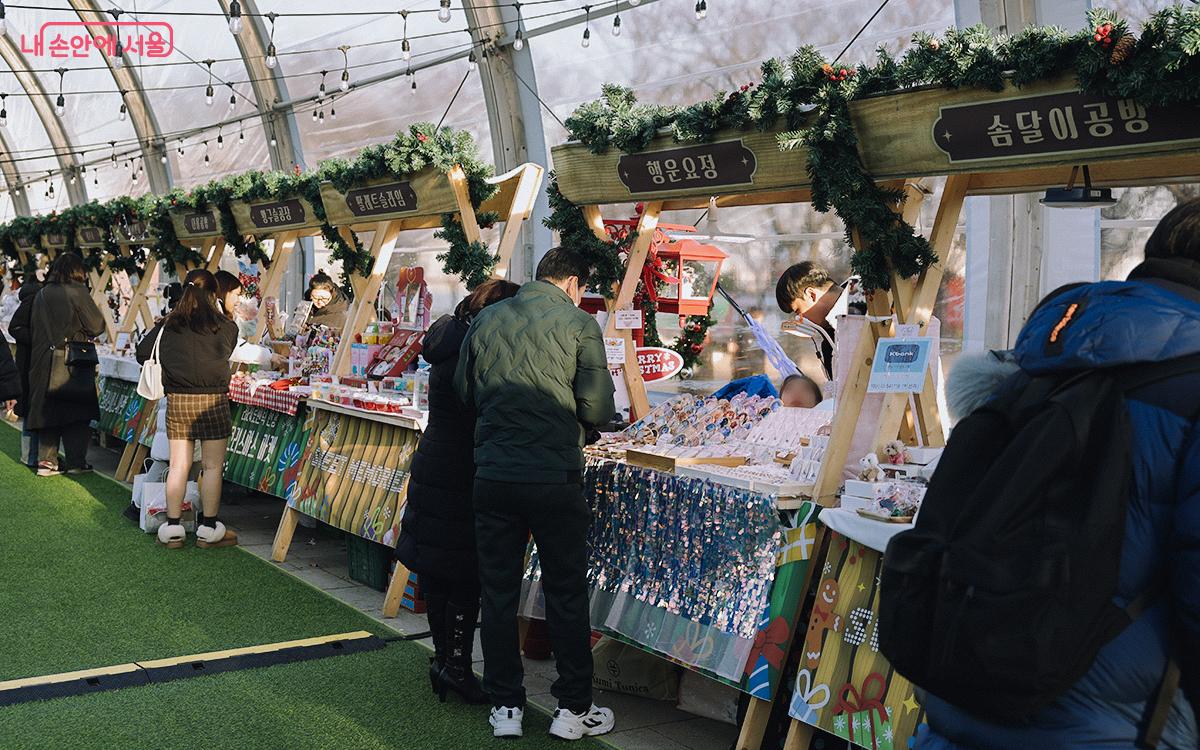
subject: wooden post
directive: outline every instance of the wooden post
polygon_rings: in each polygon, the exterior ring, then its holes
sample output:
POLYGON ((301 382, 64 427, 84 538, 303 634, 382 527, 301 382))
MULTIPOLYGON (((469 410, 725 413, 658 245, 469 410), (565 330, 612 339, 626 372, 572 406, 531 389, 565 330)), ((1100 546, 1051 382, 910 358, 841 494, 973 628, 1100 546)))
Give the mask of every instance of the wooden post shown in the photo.
POLYGON ((541 183, 543 171, 540 166, 530 164, 523 167, 513 199, 509 206, 497 251, 498 260, 493 276, 499 278, 506 278, 510 275, 512 256, 524 222, 530 215, 534 202, 536 192, 541 183))
POLYGON ((278 563, 284 562, 301 515, 299 511, 289 506, 285 506, 276 535, 274 539, 271 560, 278 563))
MULTIPOLYGON (((286 272, 286 268, 299 236, 297 232, 291 231, 281 233, 275 236, 275 245, 270 265, 265 276, 260 283, 260 294, 262 299, 276 295, 286 272)), ((261 316, 257 319, 255 333, 247 339, 249 343, 258 344, 263 338, 266 333, 266 316, 261 316)))
MULTIPOLYGON (((136 329, 136 325, 139 315, 150 316, 146 301, 146 297, 153 279, 155 266, 155 262, 148 257, 144 267, 140 273, 139 278, 124 318, 119 328, 119 332, 132 332, 136 329)), ((126 257, 130 255, 128 244, 121 244, 121 254, 126 257)))
POLYGON ((212 241, 203 254, 207 257, 206 269, 214 273, 218 270, 226 245, 225 240, 221 236, 212 241))
POLYGON ((401 225, 399 221, 385 221, 377 224, 372 242, 371 253, 374 259, 371 275, 367 277, 360 290, 356 289, 356 298, 350 308, 334 360, 332 374, 339 376, 349 374, 351 345, 355 334, 364 327, 373 310, 374 300, 380 289, 398 239, 401 225))
POLYGON ((401 563, 397 561, 390 581, 386 591, 382 612, 385 618, 395 618, 399 611, 410 572, 408 568, 401 563))

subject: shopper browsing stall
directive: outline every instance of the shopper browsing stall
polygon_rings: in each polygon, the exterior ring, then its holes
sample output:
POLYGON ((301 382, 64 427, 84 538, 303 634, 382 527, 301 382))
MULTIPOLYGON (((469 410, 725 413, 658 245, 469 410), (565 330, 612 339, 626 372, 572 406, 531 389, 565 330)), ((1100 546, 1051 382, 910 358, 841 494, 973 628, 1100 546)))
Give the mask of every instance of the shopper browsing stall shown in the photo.
POLYGON ((53 261, 44 287, 38 293, 31 310, 30 334, 29 409, 25 424, 28 429, 38 431, 39 449, 38 476, 49 476, 61 473, 82 473, 92 470, 86 459, 91 430, 90 422, 99 417, 99 404, 95 385, 96 353, 89 340, 104 333, 105 322, 86 285, 87 272, 80 255, 64 252, 53 261), (64 466, 59 463, 60 441, 64 452, 64 466))
MULTIPOLYGON (((32 341, 32 313, 34 301, 42 287, 35 267, 31 266, 26 269, 18 295, 19 304, 13 315, 9 325, 9 333, 15 341, 14 359, 20 380, 20 395, 14 408, 14 413, 21 418, 27 417, 29 412, 29 375, 32 341)), ((22 431, 23 445, 22 460, 31 468, 36 469, 37 461, 37 434, 25 424, 22 431)))
POLYGON ((176 308, 148 333, 137 346, 137 359, 141 364, 155 356, 161 364, 164 390, 168 398, 167 417, 170 463, 167 479, 167 521, 158 530, 158 541, 169 548, 182 548, 186 535, 181 516, 188 475, 192 467, 195 442, 199 441, 203 468, 199 485, 202 509, 197 518, 196 543, 198 547, 230 546, 237 543, 237 534, 218 519, 223 478, 222 472, 232 424, 228 393, 230 377, 229 358, 237 343, 237 326, 219 310, 216 297, 218 286, 213 274, 201 268, 187 273, 181 298, 176 308))
POLYGON ((397 559, 420 576, 435 653, 429 669, 433 689, 444 699, 447 691, 454 691, 470 703, 485 703, 489 700, 472 672, 472 651, 479 610, 480 590, 472 502, 475 411, 458 397, 453 382, 461 346, 475 317, 488 306, 516 295, 519 285, 495 278, 480 285, 458 305, 453 315, 443 316, 430 327, 423 340, 422 357, 431 364, 429 378, 429 421, 413 457, 401 532, 396 550, 397 559))
POLYGON ((787 407, 814 408, 822 402, 823 398, 820 387, 808 376, 801 374, 793 374, 786 377, 780 388, 780 398, 782 405, 787 407))
POLYGON ((525 693, 516 619, 527 541, 531 532, 538 549, 549 627, 559 675, 550 692, 559 700, 550 733, 566 740, 607 733, 615 726, 612 711, 592 704, 593 663, 591 654, 586 542, 591 513, 582 491, 583 447, 586 430, 611 421, 615 411, 612 379, 608 370, 600 328, 592 317, 577 307, 589 275, 588 263, 563 247, 550 250, 537 266, 537 281, 524 285, 515 298, 490 307, 476 319, 465 339, 456 376, 456 387, 465 402, 477 409, 474 500, 483 612, 484 686, 494 701, 490 719, 496 737, 521 737, 525 693))

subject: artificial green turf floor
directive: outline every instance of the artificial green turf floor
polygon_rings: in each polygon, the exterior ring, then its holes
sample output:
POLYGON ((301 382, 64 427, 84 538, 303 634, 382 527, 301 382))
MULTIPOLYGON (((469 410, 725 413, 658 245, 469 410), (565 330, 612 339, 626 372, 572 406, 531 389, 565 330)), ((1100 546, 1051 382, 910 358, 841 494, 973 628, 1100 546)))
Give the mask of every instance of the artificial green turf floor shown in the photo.
MULTIPOLYGON (((128 490, 102 477, 38 478, 17 462, 19 433, 0 426, 0 680, 62 672, 362 629, 388 636, 388 628, 254 556, 237 548, 165 550, 119 515, 129 501, 128 490)), ((176 682, 0 708, 0 748, 199 748, 280 749, 321 748, 403 748, 413 750, 507 746, 491 737, 483 708, 438 703, 429 691, 426 673, 428 651, 417 644, 398 642, 381 651, 189 679, 176 682)), ((547 717, 530 711, 523 748, 562 747, 545 736, 547 717)))

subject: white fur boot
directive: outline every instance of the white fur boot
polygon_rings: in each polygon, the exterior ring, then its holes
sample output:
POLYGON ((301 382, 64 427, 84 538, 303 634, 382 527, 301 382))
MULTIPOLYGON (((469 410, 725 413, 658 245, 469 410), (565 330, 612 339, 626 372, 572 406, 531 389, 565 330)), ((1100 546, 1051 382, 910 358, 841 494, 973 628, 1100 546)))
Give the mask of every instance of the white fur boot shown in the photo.
POLYGON ((237 544, 237 533, 227 528, 222 522, 216 521, 214 526, 204 525, 196 525, 196 546, 202 548, 232 546, 237 544))
POLYGON ((157 535, 158 543, 172 549, 182 548, 186 537, 186 532, 185 527, 181 524, 172 524, 164 522, 157 530, 157 535))

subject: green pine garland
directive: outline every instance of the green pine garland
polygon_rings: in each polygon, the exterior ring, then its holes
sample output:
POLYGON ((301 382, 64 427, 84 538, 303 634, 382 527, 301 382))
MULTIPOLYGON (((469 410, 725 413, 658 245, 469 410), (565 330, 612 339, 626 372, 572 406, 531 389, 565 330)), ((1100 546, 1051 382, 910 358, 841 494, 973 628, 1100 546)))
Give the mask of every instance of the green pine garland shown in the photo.
MULTIPOLYGON (((687 107, 666 108, 639 104, 630 89, 605 85, 601 99, 581 106, 566 122, 569 134, 597 154, 614 147, 630 154, 645 149, 663 128, 670 128, 677 142, 704 142, 723 129, 788 129, 780 138, 780 148, 806 147, 814 204, 821 211, 835 210, 850 232, 857 231, 867 241, 851 261, 867 288, 887 288, 892 271, 910 277, 937 261, 926 240, 895 216, 899 193, 878 188, 860 161, 849 106, 854 99, 928 85, 1001 91, 1007 81, 1019 86, 1074 72, 1081 90, 1094 95, 1136 99, 1150 107, 1200 102, 1200 7, 1175 5, 1150 15, 1122 61, 1112 58, 1117 42, 1132 34, 1127 23, 1109 9, 1089 11, 1089 28, 1070 35, 1059 28, 1028 28, 1013 36, 996 36, 984 26, 950 30, 940 37, 919 33, 899 60, 881 49, 875 63, 833 68, 814 47, 803 47, 785 61, 772 59, 763 64, 761 82, 687 107)), ((569 202, 552 188, 553 224, 573 222, 569 202)))

